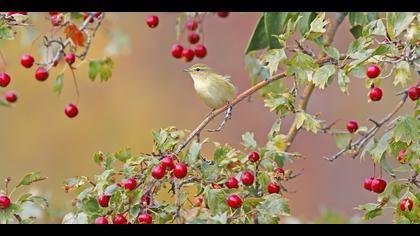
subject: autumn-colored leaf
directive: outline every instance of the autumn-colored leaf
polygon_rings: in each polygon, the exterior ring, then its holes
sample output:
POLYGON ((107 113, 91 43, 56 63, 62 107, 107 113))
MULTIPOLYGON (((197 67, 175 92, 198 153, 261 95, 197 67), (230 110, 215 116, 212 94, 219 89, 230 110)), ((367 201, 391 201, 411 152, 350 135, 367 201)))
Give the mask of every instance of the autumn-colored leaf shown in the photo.
POLYGON ((64 30, 64 32, 66 36, 66 38, 71 38, 71 39, 75 45, 84 47, 85 38, 83 32, 79 30, 75 24, 69 24, 64 30))

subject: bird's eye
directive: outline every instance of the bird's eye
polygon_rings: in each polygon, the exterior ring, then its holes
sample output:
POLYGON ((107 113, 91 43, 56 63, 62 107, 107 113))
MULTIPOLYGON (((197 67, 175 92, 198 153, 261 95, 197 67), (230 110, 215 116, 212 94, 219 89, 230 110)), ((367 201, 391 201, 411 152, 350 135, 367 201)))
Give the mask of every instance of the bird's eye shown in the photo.
POLYGON ((194 70, 199 71, 200 71, 200 68, 197 68, 194 70))

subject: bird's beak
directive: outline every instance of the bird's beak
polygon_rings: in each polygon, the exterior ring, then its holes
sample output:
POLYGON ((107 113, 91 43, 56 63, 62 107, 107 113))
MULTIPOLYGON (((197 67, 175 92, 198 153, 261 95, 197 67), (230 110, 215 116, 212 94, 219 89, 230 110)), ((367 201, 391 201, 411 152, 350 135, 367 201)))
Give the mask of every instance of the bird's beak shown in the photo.
POLYGON ((187 68, 187 69, 182 70, 185 72, 189 72, 191 71, 187 68))

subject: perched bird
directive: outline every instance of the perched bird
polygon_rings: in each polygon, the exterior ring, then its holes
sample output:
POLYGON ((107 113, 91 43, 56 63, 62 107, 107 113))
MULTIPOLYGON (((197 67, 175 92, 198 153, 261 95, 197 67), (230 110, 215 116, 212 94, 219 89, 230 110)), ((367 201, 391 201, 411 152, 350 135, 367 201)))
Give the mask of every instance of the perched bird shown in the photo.
POLYGON ((185 70, 183 70, 189 73, 194 82, 194 87, 198 95, 204 102, 207 106, 214 110, 222 107, 228 104, 235 97, 236 93, 236 88, 232 83, 229 76, 224 75, 220 75, 207 65, 203 64, 196 64, 185 70))

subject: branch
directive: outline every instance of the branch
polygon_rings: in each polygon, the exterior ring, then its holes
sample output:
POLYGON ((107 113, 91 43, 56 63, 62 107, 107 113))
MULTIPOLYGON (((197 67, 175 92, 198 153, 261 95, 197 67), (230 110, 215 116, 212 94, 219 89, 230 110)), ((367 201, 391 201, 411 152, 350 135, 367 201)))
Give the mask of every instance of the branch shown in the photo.
MULTIPOLYGON (((340 26, 344 19, 347 14, 347 12, 340 12, 342 13, 337 13, 337 15, 335 19, 330 26, 329 30, 325 37, 324 44, 327 46, 331 44, 333 42, 334 38, 339 26, 340 26)), ((311 83, 306 86, 303 93, 301 102, 299 104, 299 109, 305 111, 307 107, 310 98, 315 88, 315 84, 311 82, 311 83)), ((286 142, 285 142, 288 146, 286 150, 289 149, 294 139, 299 131, 297 128, 298 123, 296 117, 295 118, 292 124, 286 137, 286 142)), ((320 57, 324 57, 326 53, 322 52, 321 51, 320 57)))
POLYGON ((331 162, 337 159, 347 152, 351 150, 355 150, 355 152, 352 157, 355 158, 360 154, 361 150, 367 142, 373 138, 377 133, 380 129, 382 127, 391 120, 392 117, 402 108, 405 103, 407 99, 407 90, 403 95, 402 99, 401 100, 390 113, 387 114, 382 120, 378 122, 373 120, 374 119, 368 119, 371 120, 374 124, 374 126, 365 134, 359 139, 355 142, 351 144, 346 148, 341 150, 333 156, 329 158, 324 157, 324 160, 325 159, 331 162))

